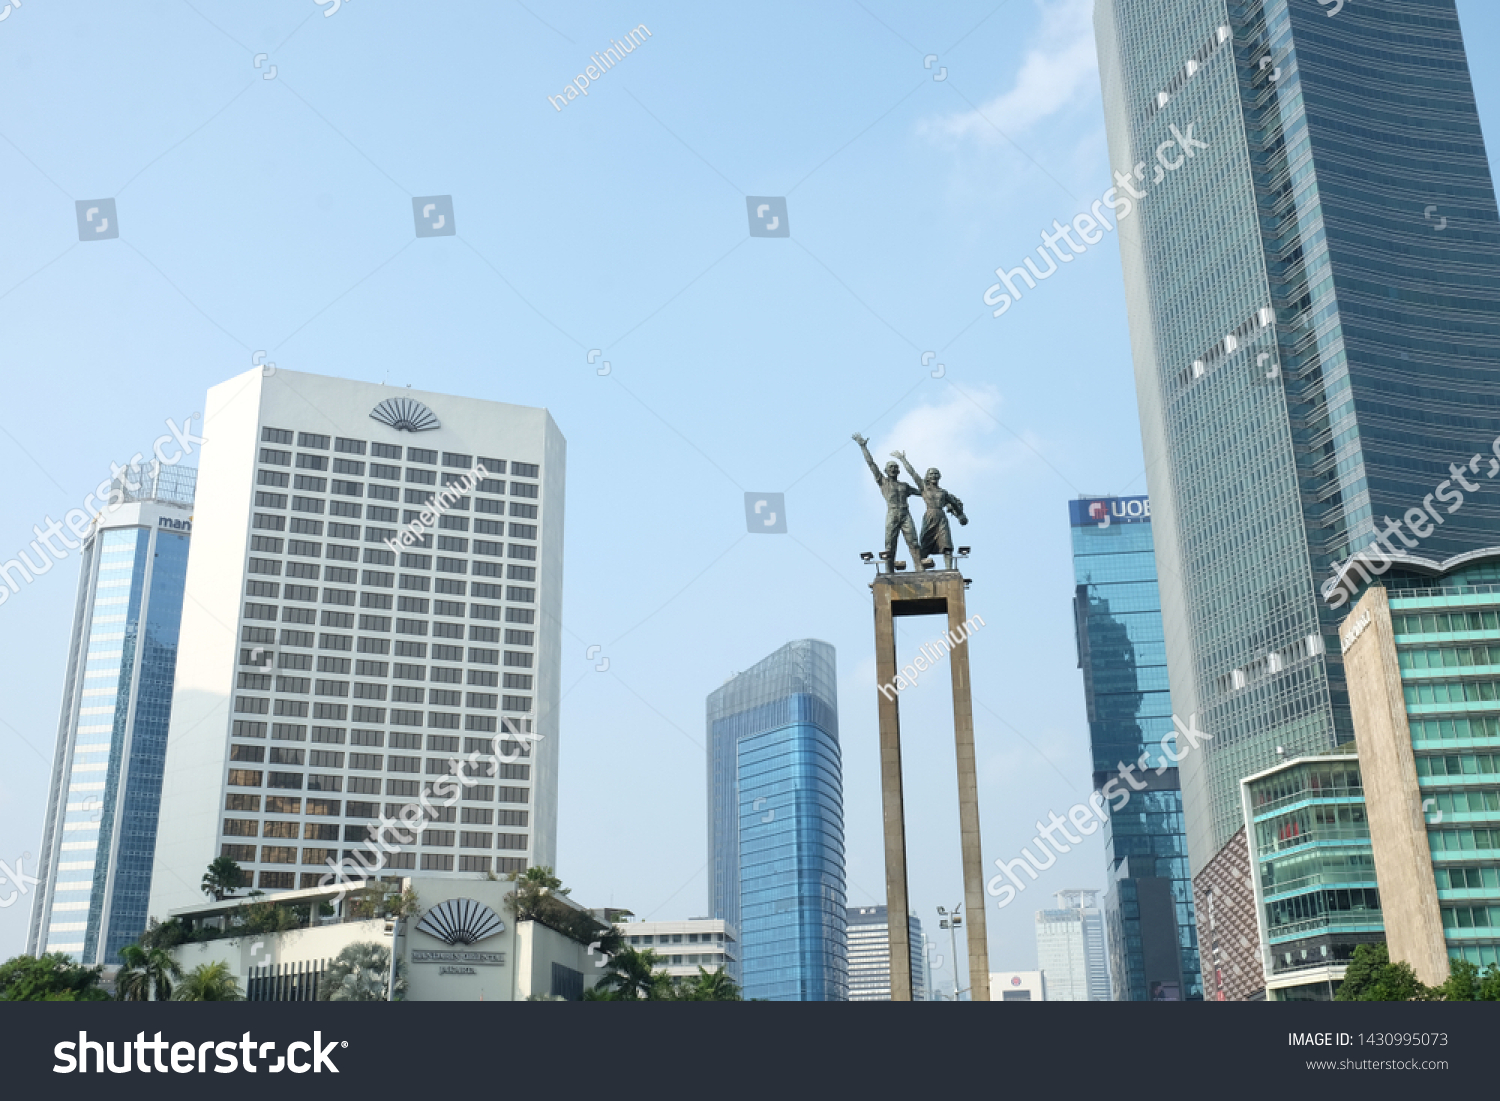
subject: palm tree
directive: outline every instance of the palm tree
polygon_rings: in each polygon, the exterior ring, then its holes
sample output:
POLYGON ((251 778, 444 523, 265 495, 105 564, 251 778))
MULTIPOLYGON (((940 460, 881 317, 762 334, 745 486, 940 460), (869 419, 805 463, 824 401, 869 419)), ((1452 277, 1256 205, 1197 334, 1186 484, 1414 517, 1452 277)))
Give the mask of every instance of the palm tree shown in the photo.
POLYGON ((244 878, 241 868, 236 862, 227 857, 222 856, 210 862, 201 882, 202 891, 216 902, 231 894, 241 886, 244 878))
POLYGON ((683 983, 681 997, 685 1000, 729 1001, 742 1001, 740 988, 721 967, 711 974, 700 965, 698 977, 683 983))
MULTIPOLYGON (((358 942, 347 946, 334 958, 319 986, 318 1000, 339 1001, 386 1001, 390 975, 390 953, 388 948, 375 942, 358 942)), ((395 987, 396 1000, 402 1000, 406 989, 406 982, 402 967, 398 966, 395 987)))
POLYGON ((144 948, 139 945, 126 945, 119 951, 124 965, 117 978, 117 995, 120 1000, 148 1000, 152 998, 159 1001, 171 1000, 174 980, 182 979, 183 970, 169 952, 160 947, 144 948))
POLYGON ((661 980, 668 979, 665 972, 653 974, 654 966, 661 961, 652 949, 638 950, 627 946, 622 948, 611 956, 595 988, 612 995, 612 1000, 665 1000, 669 990, 661 980))
POLYGON ((244 998, 237 981, 231 972, 226 962, 202 963, 186 974, 173 993, 172 999, 183 1001, 240 1001, 244 998))

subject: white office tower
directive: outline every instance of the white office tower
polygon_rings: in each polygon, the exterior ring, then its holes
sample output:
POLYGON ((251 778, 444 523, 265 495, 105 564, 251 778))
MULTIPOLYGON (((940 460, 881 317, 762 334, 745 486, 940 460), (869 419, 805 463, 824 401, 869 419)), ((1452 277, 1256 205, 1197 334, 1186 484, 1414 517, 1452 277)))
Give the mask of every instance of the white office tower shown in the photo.
POLYGON ((675 921, 616 922, 615 926, 630 947, 642 951, 649 949, 657 955, 654 970, 664 971, 673 977, 690 981, 698 979, 701 967, 711 974, 721 968, 738 985, 742 979, 737 932, 731 924, 720 919, 693 918, 675 921))
MULTIPOLYGON (((883 1001, 891 999, 888 909, 884 906, 849 907, 846 912, 849 973, 848 1001, 883 1001)), ((928 947, 919 919, 914 913, 908 916, 908 933, 911 968, 913 1001, 928 1001, 927 984, 928 947)))
POLYGON ((125 468, 92 520, 79 513, 73 533, 82 537, 82 546, 61 535, 78 553, 81 565, 56 746, 27 947, 28 955, 62 952, 86 964, 119 965, 118 948, 135 942, 145 928, 189 546, 196 469, 158 464, 125 468))
POLYGON ((255 369, 208 391, 203 445, 150 910, 155 917, 202 900, 200 881, 210 860, 228 855, 263 892, 318 886, 343 865, 351 876, 500 874, 555 862, 565 442, 547 411, 286 371, 255 369), (540 740, 499 739, 503 719, 540 740))
POLYGON ((1036 928, 1038 965, 1045 978, 1046 999, 1053 1001, 1110 1001, 1111 995, 1103 917, 1097 906, 1097 890, 1070 889, 1057 892, 1057 908, 1036 911, 1036 928))

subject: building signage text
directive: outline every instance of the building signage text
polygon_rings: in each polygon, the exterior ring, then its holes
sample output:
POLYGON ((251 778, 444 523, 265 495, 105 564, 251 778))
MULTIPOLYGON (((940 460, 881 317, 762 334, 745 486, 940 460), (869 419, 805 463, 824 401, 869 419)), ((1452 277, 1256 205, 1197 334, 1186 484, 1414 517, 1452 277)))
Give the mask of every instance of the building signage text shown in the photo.
POLYGON ((438 963, 448 965, 504 966, 504 952, 447 951, 441 950, 413 950, 410 956, 412 963, 438 963))
POLYGON ((1347 652, 1368 626, 1372 620, 1370 610, 1366 609, 1342 637, 1342 652, 1347 652))

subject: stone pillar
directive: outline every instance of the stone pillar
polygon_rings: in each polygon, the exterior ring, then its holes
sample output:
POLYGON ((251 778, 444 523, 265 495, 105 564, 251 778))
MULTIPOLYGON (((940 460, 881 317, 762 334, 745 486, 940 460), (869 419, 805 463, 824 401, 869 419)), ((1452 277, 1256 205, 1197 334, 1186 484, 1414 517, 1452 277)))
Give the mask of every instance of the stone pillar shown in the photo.
MULTIPOLYGON (((960 643, 948 654, 953 700, 962 857, 971 1001, 989 1001, 987 935, 967 643, 960 643)), ((877 690, 878 698, 892 1001, 912 1000, 912 981, 898 693, 877 690)), ((949 634, 962 636, 965 621, 964 580, 958 571, 931 570, 920 573, 880 573, 874 582, 877 686, 891 686, 897 676, 894 618, 904 616, 946 615, 949 634)))
MULTIPOLYGON (((968 646, 965 641, 953 649, 950 656, 962 860, 969 962, 969 981, 972 1001, 989 1001, 989 973, 983 863, 981 852, 980 830, 968 646)), ((955 582, 948 585, 947 611, 950 638, 965 634, 966 613, 964 584, 955 571, 955 582)))
MULTIPOLYGON (((910 957, 909 912, 904 824, 904 800, 898 705, 895 693, 878 692, 879 735, 883 810, 891 997, 893 1001, 910 1001, 912 997, 912 969, 910 957)), ((876 684, 892 684, 897 673, 892 606, 896 585, 877 581, 875 588, 876 684)))

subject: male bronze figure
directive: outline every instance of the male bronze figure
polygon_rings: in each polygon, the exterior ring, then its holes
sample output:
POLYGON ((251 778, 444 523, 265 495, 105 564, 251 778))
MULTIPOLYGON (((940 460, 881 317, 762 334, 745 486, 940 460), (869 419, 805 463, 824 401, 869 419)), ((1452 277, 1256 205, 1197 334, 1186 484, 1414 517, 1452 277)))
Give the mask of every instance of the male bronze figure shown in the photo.
POLYGON ((967 525, 968 521, 960 499, 939 485, 941 473, 937 468, 929 468, 924 478, 919 478, 916 470, 908 461, 904 451, 893 451, 892 455, 902 462, 913 481, 920 484, 925 507, 920 536, 920 550, 923 556, 940 553, 944 556, 946 570, 954 569, 954 546, 945 510, 953 513, 962 525, 967 525))
POLYGON ((908 497, 921 495, 921 491, 901 481, 899 477, 900 468, 895 461, 887 463, 883 474, 874 461, 867 447, 868 439, 855 432, 852 437, 859 446, 887 504, 887 514, 885 530, 885 556, 888 572, 895 572, 895 551, 898 535, 903 535, 913 557, 915 570, 920 572, 925 569, 921 544, 907 504, 908 497))

